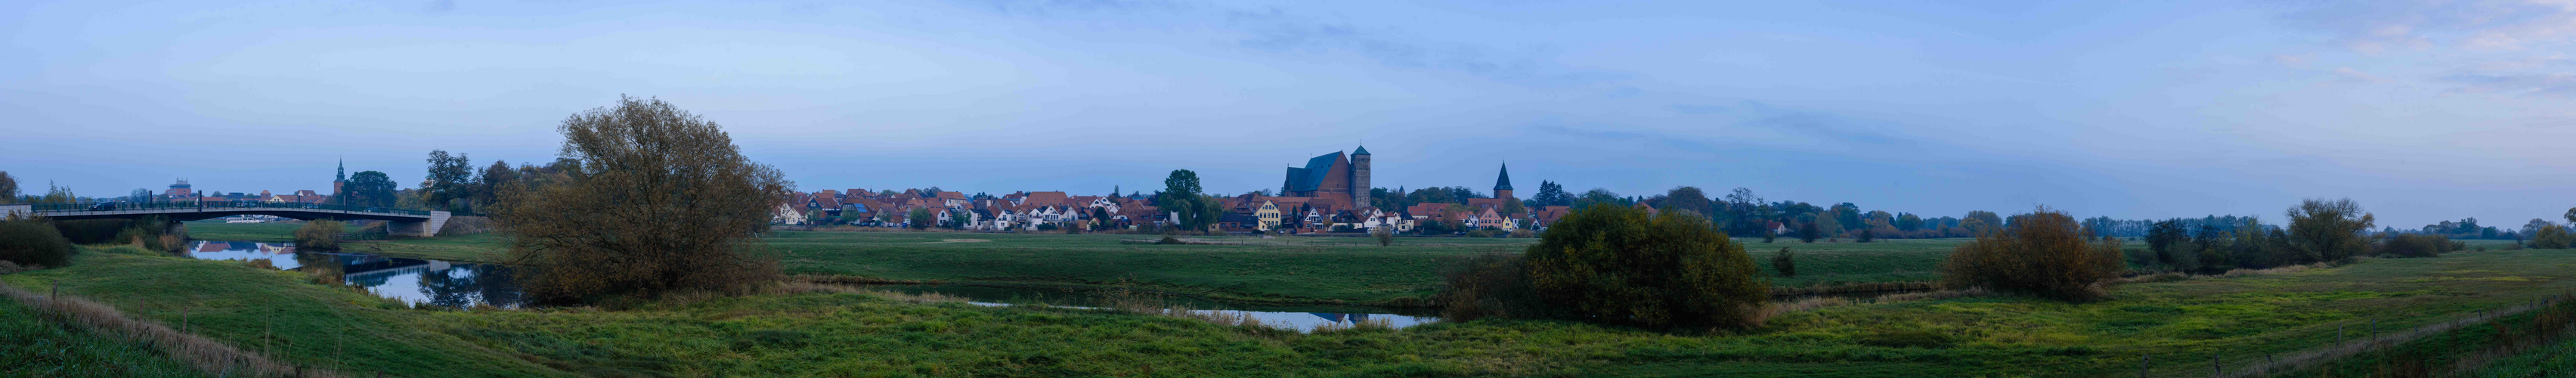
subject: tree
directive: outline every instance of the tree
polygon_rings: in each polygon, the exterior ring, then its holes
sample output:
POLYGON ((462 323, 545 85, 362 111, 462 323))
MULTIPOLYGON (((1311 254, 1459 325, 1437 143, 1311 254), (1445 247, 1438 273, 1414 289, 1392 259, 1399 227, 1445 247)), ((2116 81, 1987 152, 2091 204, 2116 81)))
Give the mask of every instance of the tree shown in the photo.
POLYGON ((425 194, 424 200, 438 210, 457 210, 458 206, 451 201, 461 199, 470 199, 474 197, 473 169, 468 157, 463 154, 452 155, 442 150, 434 150, 428 155, 428 184, 424 186, 425 194))
POLYGON ((1371 229, 1371 236, 1384 247, 1391 246, 1393 239, 1393 226, 1381 225, 1371 229))
MULTIPOLYGON (((2571 208, 2562 216, 2572 224, 2576 224, 2576 208, 2571 208)), ((9 184, 14 186, 14 182, 9 184)))
POLYGON ((2343 262, 2366 250, 2368 240, 2363 233, 2374 226, 2375 217, 2363 211, 2359 205, 2349 199, 2332 200, 2308 199, 2286 211, 2290 219, 2288 234, 2292 250, 2297 253, 2300 263, 2321 262, 2343 262))
POLYGON ((150 200, 155 196, 151 190, 142 188, 138 188, 129 192, 128 200, 140 202, 150 200))
POLYGON ((1862 229, 1868 227, 1862 218, 1863 212, 1853 203, 1846 202, 1835 205, 1828 209, 1832 214, 1833 224, 1839 227, 1826 229, 1828 233, 1857 229, 1862 229))
POLYGON ((1681 186, 1669 190, 1664 196, 1664 200, 1658 204, 1658 208, 1665 211, 1673 211, 1678 210, 1691 212, 1705 217, 1711 214, 1712 201, 1707 197, 1701 189, 1689 186, 1681 186))
POLYGON ((1184 169, 1171 172, 1165 180, 1166 188, 1157 195, 1155 203, 1164 211, 1178 214, 1178 218, 1171 220, 1184 229, 1199 232, 1205 231, 1215 223, 1223 211, 1221 203, 1217 198, 1202 194, 1199 177, 1192 171, 1184 169))
POLYGON ((498 202, 498 197, 509 185, 513 185, 518 181, 519 171, 511 167, 506 161, 496 160, 493 164, 482 170, 476 180, 473 199, 475 203, 486 206, 498 202))
POLYGON ((1961 227, 1966 229, 1972 234, 1982 234, 1998 230, 2006 225, 1996 213, 1988 211, 1969 211, 1961 220, 1961 227))
POLYGON ((917 229, 925 229, 929 227, 936 221, 935 214, 926 208, 914 208, 908 213, 907 222, 910 228, 917 229))
POLYGON ((2157 262, 2169 266, 2178 266, 2182 264, 2183 255, 2180 246, 2189 238, 2179 218, 2175 218, 2157 222, 2151 225, 2145 240, 2149 245, 2149 249, 2157 258, 2157 262))
POLYGON ((1817 224, 1812 214, 1803 217, 1798 223, 1796 232, 1799 234, 1799 239, 1804 243, 1812 243, 1819 238, 1822 231, 1821 226, 1817 224))
POLYGON ((2119 277, 2124 270, 2118 240, 2109 238, 2091 239, 2076 219, 2064 213, 2041 207, 2011 225, 1996 232, 1982 234, 1974 241, 1959 245, 1941 265, 1944 280, 1952 287, 1982 287, 2002 291, 2023 292, 2065 300, 2084 301, 2103 296, 2100 284, 2119 277))
MULTIPOLYGON (((13 203, 20 201, 20 189, 17 180, 6 171, 0 171, 0 204, 13 203)), ((2572 210, 2571 217, 2576 217, 2576 210, 2572 210)))
POLYGON ((1788 247, 1783 247, 1777 251, 1771 260, 1775 270, 1780 277, 1793 277, 1797 274, 1792 250, 1788 247))
POLYGON ((1600 188, 1596 188, 1587 191, 1576 198, 1573 206, 1576 208, 1587 208, 1597 204, 1607 204, 1621 206, 1627 206, 1633 204, 1614 192, 1600 188))
POLYGON ((1537 206, 1570 206, 1573 201, 1573 196, 1565 192, 1561 185, 1548 181, 1542 181, 1538 190, 1531 200, 1537 206))
POLYGON ((777 259, 758 238, 767 231, 773 212, 795 188, 780 171, 746 158, 719 125, 657 99, 622 97, 615 108, 597 108, 569 116, 556 128, 566 138, 558 154, 575 162, 571 182, 506 192, 494 216, 513 231, 506 262, 525 267, 521 282, 530 300, 541 303, 591 302, 618 295, 653 297, 676 291, 745 292, 778 279, 777 259))
POLYGON ((395 193, 396 184, 385 173, 371 170, 354 173, 343 186, 343 203, 352 206, 377 207, 394 207, 398 200, 395 193))
POLYGON ((2576 246, 2576 234, 2572 234, 2567 227, 2556 225, 2549 225, 2539 228, 2534 234, 2531 244, 2533 248, 2544 249, 2562 249, 2576 246))
POLYGON ((1895 219, 1894 226, 1902 231, 1911 232, 1918 230, 1923 226, 1924 220, 1915 214, 1907 213, 1900 213, 1895 219))

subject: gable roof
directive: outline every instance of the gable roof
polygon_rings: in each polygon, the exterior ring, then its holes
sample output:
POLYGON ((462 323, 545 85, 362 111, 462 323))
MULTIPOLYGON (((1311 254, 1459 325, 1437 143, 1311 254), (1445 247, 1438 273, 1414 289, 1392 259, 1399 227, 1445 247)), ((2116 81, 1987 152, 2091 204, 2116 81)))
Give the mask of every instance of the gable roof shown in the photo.
POLYGON ((1334 152, 1311 158, 1304 168, 1288 167, 1286 183, 1282 186, 1291 191, 1310 191, 1317 190, 1336 164, 1344 160, 1343 152, 1334 152))

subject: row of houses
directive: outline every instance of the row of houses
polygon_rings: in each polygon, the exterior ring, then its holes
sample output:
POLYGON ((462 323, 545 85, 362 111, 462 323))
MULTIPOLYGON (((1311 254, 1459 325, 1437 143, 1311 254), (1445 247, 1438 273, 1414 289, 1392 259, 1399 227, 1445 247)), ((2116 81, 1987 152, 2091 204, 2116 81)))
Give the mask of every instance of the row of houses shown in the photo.
POLYGON ((997 196, 971 197, 961 192, 908 189, 901 193, 875 192, 859 188, 839 191, 821 191, 796 195, 779 209, 776 220, 784 224, 811 224, 824 222, 893 227, 913 226, 915 209, 927 214, 935 224, 922 225, 978 230, 1003 231, 1033 231, 1065 227, 1105 227, 1132 228, 1141 222, 1158 225, 1169 217, 1143 199, 1121 196, 1074 196, 1062 191, 1020 192, 997 196))
MULTIPOLYGON (((1061 191, 1017 192, 996 197, 945 191, 911 189, 901 192, 848 189, 797 194, 778 209, 776 220, 784 224, 832 223, 892 227, 914 226, 914 222, 933 222, 919 225, 991 231, 1040 231, 1064 228, 1101 229, 1127 229, 1170 226, 1172 217, 1140 196, 1074 196, 1061 191), (910 216, 917 211, 930 216, 924 221, 910 216)), ((1567 206, 1520 207, 1512 196, 1507 167, 1498 174, 1494 198, 1469 199, 1461 203, 1419 204, 1400 209, 1383 209, 1368 205, 1366 199, 1343 196, 1344 189, 1285 192, 1300 195, 1276 196, 1253 194, 1218 198, 1224 211, 1213 225, 1217 231, 1245 233, 1295 233, 1362 232, 1383 229, 1395 232, 1542 229, 1572 211, 1567 206)), ((1315 170, 1291 170, 1287 187, 1295 188, 1302 181, 1335 181, 1346 176, 1365 176, 1367 170, 1347 168, 1350 164, 1332 163, 1339 153, 1318 157, 1315 170)))

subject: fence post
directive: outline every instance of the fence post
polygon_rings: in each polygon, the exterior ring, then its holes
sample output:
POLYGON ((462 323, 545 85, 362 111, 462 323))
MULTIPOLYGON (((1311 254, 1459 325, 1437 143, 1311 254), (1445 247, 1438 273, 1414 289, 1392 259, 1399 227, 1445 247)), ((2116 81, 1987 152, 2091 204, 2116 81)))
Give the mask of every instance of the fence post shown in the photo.
POLYGON ((2212 357, 2213 377, 2223 376, 2223 368, 2221 364, 2221 355, 2218 353, 2213 353, 2212 357))
POLYGON ((2147 355, 2142 356, 2140 365, 2139 376, 2142 378, 2148 378, 2148 371, 2152 357, 2152 353, 2147 355))

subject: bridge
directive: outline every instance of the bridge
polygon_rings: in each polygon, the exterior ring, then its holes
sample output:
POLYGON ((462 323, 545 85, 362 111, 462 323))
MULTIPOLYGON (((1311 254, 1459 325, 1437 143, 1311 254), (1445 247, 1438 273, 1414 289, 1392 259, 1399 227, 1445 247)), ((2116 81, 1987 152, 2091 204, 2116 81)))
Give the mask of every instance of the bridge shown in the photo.
POLYGON ((137 219, 148 216, 160 216, 172 221, 187 221, 246 215, 265 215, 304 220, 326 219, 343 220, 386 220, 388 234, 396 236, 423 237, 434 236, 450 216, 450 212, 339 205, 284 202, 240 201, 191 201, 187 202, 131 202, 0 204, 0 214, 14 215, 21 214, 40 216, 60 220, 106 219, 137 219))

